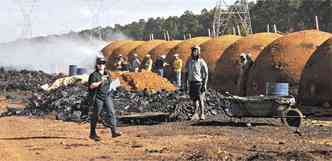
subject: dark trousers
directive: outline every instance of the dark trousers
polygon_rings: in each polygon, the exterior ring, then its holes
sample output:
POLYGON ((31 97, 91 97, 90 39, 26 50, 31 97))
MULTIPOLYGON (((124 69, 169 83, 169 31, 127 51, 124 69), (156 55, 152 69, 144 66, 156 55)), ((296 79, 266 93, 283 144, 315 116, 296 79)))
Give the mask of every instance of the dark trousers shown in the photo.
POLYGON ((92 112, 90 124, 90 133, 92 134, 96 134, 96 129, 98 118, 99 117, 102 110, 103 109, 105 110, 109 118, 111 126, 110 128, 112 133, 116 132, 116 127, 117 121, 116 123, 116 118, 113 101, 112 100, 110 97, 106 97, 105 100, 100 99, 96 98, 94 102, 94 106, 92 110, 92 112))
POLYGON ((201 83, 203 82, 195 81, 191 81, 189 87, 189 92, 190 98, 194 101, 200 100, 200 98, 202 94, 201 89, 203 84, 201 83))

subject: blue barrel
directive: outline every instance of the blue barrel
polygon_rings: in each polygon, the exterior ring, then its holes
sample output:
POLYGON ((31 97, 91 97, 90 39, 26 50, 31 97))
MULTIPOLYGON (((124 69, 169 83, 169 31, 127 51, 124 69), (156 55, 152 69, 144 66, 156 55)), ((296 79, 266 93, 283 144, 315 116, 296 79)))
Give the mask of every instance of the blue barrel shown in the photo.
POLYGON ((289 84, 287 83, 273 83, 269 82, 267 83, 266 84, 266 95, 271 96, 288 96, 289 94, 289 84))
POLYGON ((69 76, 77 75, 77 70, 78 66, 76 65, 69 65, 69 76))
POLYGON ((87 68, 77 68, 77 75, 87 74, 88 72, 87 68))

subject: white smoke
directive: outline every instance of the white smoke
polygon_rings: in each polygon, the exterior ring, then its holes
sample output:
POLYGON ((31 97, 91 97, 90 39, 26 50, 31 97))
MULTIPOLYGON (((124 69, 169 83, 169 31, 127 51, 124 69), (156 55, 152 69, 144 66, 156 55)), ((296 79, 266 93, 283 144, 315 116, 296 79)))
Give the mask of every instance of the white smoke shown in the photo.
POLYGON ((94 66, 96 56, 100 54, 100 50, 108 44, 104 41, 96 40, 88 40, 84 39, 77 36, 73 37, 50 36, 43 38, 37 38, 29 40, 24 40, 3 44, 0 45, 0 66, 18 69, 39 70, 49 73, 68 73, 68 65, 76 65, 92 70, 94 66))

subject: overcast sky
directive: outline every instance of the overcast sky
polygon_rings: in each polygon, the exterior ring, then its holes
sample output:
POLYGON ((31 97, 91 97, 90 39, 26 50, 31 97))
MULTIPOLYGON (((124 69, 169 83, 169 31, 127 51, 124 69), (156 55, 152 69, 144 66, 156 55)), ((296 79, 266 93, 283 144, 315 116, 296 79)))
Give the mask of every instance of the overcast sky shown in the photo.
MULTIPOLYGON (((65 33, 72 30, 77 31, 98 26, 112 26, 115 24, 127 24, 140 18, 159 17, 157 16, 165 17, 173 15, 179 16, 186 10, 194 11, 194 13, 199 13, 203 8, 212 9, 216 3, 217 0, 104 0, 103 5, 98 12, 100 16, 98 23, 92 23, 96 20, 93 19, 95 4, 93 2, 99 0, 36 0, 37 4, 33 10, 31 15, 32 19, 32 36, 41 36, 51 34, 65 33)), ((0 24, 1 28, 0 33, 0 42, 6 42, 15 40, 19 38, 22 32, 24 21, 19 5, 25 3, 25 12, 28 12, 29 4, 32 0, 1 0, 0 13, 0 24)), ((233 2, 236 0, 226 0, 228 4, 233 2)))

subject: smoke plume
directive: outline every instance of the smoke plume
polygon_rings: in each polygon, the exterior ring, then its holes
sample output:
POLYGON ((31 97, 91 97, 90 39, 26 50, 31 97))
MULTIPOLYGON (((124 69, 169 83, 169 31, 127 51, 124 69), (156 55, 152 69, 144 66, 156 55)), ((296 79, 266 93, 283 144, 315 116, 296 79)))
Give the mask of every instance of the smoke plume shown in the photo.
POLYGON ((68 65, 77 65, 92 70, 94 66, 96 56, 101 54, 100 51, 103 47, 107 45, 107 42, 98 40, 87 40, 81 37, 77 36, 50 36, 46 37, 35 38, 28 40, 21 40, 4 44, 0 44, 0 66, 7 68, 21 69, 36 70, 41 70, 48 73, 68 73, 68 65))

